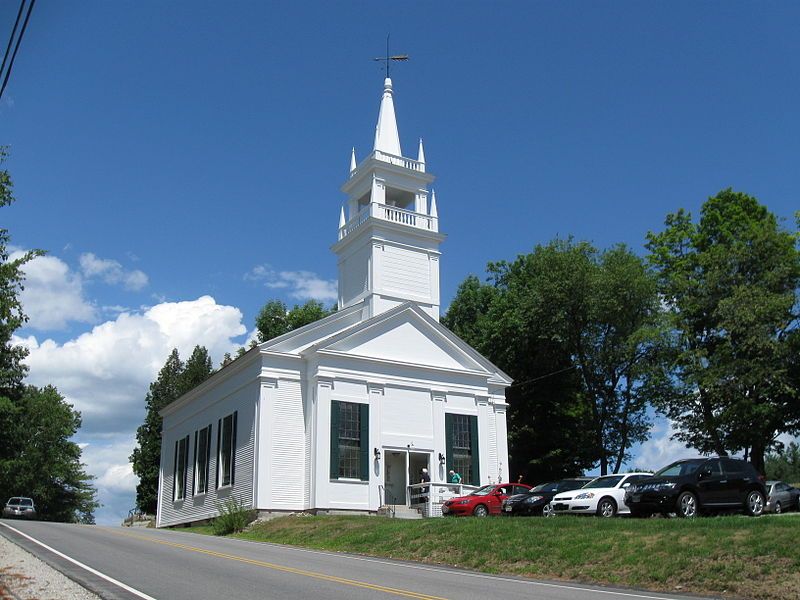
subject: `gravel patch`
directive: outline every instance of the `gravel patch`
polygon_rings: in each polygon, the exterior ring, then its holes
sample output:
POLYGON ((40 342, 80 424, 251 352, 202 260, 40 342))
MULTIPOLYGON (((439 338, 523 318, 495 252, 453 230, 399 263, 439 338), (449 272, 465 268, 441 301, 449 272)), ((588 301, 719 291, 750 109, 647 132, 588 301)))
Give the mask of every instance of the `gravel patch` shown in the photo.
POLYGON ((98 596, 87 590, 4 537, 0 535, 0 600, 101 600, 98 596))

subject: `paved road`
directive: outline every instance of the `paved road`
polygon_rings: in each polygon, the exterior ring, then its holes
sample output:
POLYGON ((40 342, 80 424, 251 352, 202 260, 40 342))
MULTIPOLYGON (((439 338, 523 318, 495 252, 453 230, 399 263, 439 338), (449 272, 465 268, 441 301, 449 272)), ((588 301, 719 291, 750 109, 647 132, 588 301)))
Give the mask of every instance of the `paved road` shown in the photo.
POLYGON ((204 536, 173 530, 132 529, 122 528, 2 520, 0 524, 0 533, 44 559, 104 598, 115 600, 197 600, 221 598, 237 600, 263 599, 298 600, 320 599, 343 600, 414 598, 418 600, 484 600, 488 598, 510 600, 662 600, 688 597, 491 576, 453 569, 334 553, 313 551, 278 545, 204 536))

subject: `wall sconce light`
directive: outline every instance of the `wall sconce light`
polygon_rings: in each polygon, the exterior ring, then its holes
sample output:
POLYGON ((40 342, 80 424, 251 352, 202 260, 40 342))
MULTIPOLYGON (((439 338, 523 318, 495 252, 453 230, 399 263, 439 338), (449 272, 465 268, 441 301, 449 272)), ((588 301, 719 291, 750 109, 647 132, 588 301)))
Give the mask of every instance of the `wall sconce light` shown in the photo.
POLYGON ((373 451, 374 456, 375 460, 380 460, 381 456, 381 451, 376 446, 373 451))
POLYGON ((440 452, 438 455, 438 457, 440 464, 444 464, 446 459, 444 455, 440 452))

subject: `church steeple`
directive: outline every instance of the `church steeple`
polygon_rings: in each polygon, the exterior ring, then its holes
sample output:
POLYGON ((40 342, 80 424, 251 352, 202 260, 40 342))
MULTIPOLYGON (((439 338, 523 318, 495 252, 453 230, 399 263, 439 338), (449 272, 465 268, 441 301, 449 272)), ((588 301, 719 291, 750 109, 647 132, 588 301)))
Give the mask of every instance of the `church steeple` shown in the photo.
POLYGON ((394 105, 392 80, 386 77, 376 127, 373 151, 359 164, 355 164, 355 150, 352 154, 349 180, 340 188, 348 196, 346 218, 340 215, 338 240, 332 248, 339 258, 339 308, 365 302, 366 316, 372 316, 407 301, 415 302, 435 318, 439 317, 439 245, 446 237, 440 233, 435 203, 429 203, 428 187, 435 177, 426 172, 425 155, 421 139, 416 160, 402 156, 394 105))
POLYGON ((397 156, 402 156, 400 143, 393 100, 393 90, 391 78, 386 77, 384 83, 384 91, 381 102, 375 134, 374 149, 397 156))

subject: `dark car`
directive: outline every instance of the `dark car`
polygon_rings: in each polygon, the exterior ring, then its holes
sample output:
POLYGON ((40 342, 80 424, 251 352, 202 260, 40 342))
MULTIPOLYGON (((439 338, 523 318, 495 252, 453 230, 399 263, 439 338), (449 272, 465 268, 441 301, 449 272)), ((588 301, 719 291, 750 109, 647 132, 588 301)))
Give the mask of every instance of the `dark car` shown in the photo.
POLYGON ((453 498, 444 502, 442 506, 442 512, 444 516, 450 515, 459 516, 472 515, 482 517, 500 514, 502 501, 506 499, 509 494, 518 494, 531 489, 527 484, 505 483, 503 484, 490 484, 482 487, 465 496, 453 498))
POLYGON ((3 510, 3 517, 10 518, 36 519, 36 510, 32 499, 25 497, 12 497, 7 502, 3 510))
POLYGON ((536 516, 541 515, 550 516, 550 502, 557 493, 579 489, 593 479, 589 477, 580 477, 578 478, 570 478, 538 485, 526 493, 513 495, 507 498, 502 505, 502 514, 508 516, 536 516))
POLYGON ((800 490, 782 481, 767 481, 766 484, 768 492, 767 498, 766 511, 778 514, 788 510, 800 510, 800 490))
POLYGON ((693 517, 703 512, 719 510, 742 509, 747 515, 758 516, 762 514, 766 505, 767 493, 763 478, 750 463, 740 459, 715 457, 683 460, 675 462, 657 472, 651 477, 642 480, 629 488, 625 496, 625 501, 633 516, 646 517, 658 512, 665 515, 675 513, 682 517, 693 517))

